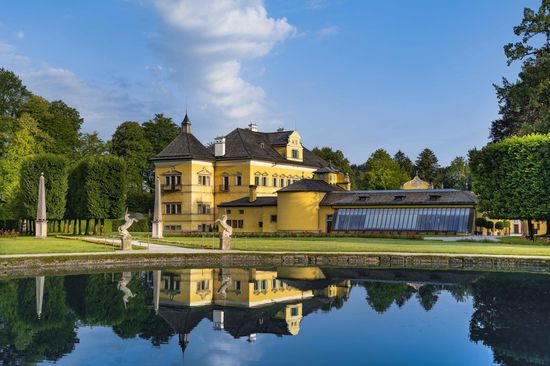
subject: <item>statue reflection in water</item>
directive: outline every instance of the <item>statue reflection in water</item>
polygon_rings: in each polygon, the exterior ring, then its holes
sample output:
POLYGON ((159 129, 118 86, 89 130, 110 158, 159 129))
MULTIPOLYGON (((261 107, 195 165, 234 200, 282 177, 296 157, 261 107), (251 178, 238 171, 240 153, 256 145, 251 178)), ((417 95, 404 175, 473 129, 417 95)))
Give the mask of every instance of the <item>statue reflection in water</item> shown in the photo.
POLYGON ((136 294, 132 293, 132 291, 127 287, 132 278, 132 276, 131 272, 123 272, 122 277, 118 282, 117 286, 117 290, 118 289, 123 292, 123 301, 125 309, 130 299, 136 296, 136 294))

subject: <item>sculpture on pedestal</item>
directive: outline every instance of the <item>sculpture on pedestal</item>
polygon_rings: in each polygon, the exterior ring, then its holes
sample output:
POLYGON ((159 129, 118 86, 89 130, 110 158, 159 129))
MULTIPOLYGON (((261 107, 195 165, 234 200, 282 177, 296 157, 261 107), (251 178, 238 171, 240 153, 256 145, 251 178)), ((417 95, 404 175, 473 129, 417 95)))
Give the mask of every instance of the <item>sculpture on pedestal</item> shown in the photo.
POLYGON ((38 239, 43 239, 47 238, 47 227, 46 204, 45 179, 43 173, 42 173, 39 179, 38 196, 37 208, 37 212, 35 224, 35 237, 38 239))
POLYGON ((130 298, 132 298, 136 296, 136 294, 133 294, 131 290, 127 287, 132 278, 131 272, 123 272, 122 277, 118 282, 117 286, 117 290, 118 289, 123 292, 123 301, 125 309, 130 298))
POLYGON ((128 212, 128 209, 126 209, 125 216, 125 223, 122 225, 118 227, 118 232, 121 237, 122 243, 122 250, 131 250, 132 246, 132 237, 129 232, 128 230, 129 228, 133 223, 139 221, 135 218, 131 218, 128 212))
POLYGON ((223 229, 222 233, 220 235, 220 250, 229 250, 230 248, 230 242, 233 229, 227 222, 227 215, 223 215, 221 219, 217 219, 215 222, 220 224, 223 229))

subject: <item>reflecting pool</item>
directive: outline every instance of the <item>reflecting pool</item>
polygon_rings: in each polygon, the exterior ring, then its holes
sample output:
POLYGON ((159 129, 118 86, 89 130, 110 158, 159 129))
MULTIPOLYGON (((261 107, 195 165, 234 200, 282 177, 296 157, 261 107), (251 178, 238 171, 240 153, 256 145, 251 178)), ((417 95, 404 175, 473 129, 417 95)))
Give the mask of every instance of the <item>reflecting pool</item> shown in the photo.
POLYGON ((224 268, 137 270, 124 272, 0 279, 0 364, 121 365, 332 365, 349 364, 387 365, 550 365, 550 279, 548 275, 451 271, 391 270, 283 267, 279 268, 224 268))

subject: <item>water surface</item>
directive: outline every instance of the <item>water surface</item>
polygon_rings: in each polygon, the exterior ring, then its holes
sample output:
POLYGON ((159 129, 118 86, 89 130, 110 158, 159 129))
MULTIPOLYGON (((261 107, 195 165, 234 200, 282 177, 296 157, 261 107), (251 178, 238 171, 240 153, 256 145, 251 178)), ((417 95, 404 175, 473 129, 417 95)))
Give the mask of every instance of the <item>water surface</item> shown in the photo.
POLYGON ((550 281, 547 275, 434 271, 311 268, 219 269, 171 269, 62 276, 46 276, 0 280, 0 364, 121 365, 323 365, 344 364, 399 365, 550 365, 550 281))

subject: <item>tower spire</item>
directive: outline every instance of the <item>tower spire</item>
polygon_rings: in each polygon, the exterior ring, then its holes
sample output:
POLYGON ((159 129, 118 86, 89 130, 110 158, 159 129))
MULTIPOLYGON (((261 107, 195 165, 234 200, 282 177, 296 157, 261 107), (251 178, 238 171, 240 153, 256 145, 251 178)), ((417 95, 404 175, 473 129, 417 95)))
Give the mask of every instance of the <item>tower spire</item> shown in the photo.
POLYGON ((187 111, 187 107, 186 109, 186 113, 184 118, 182 122, 182 132, 185 133, 191 133, 191 122, 188 116, 187 111))

